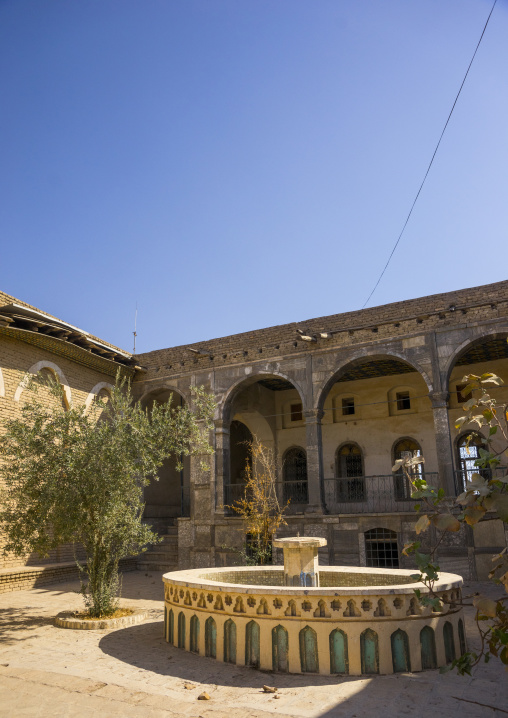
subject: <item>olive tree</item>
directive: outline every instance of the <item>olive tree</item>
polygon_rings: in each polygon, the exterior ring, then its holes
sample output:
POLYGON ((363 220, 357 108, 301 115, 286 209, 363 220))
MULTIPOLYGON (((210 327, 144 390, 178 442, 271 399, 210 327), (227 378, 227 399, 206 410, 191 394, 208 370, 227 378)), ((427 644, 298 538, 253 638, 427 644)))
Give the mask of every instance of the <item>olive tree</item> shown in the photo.
POLYGON ((82 592, 89 615, 94 618, 111 615, 118 606, 119 578, 119 560, 136 555, 158 540, 157 535, 143 521, 143 487, 157 478, 157 471, 165 459, 173 455, 179 464, 183 455, 212 453, 208 440, 214 406, 212 397, 199 388, 194 391, 193 408, 173 407, 171 403, 155 404, 149 412, 133 399, 129 382, 118 377, 107 404, 99 398, 86 411, 82 405, 66 408, 61 401, 62 390, 59 384, 38 378, 29 382, 25 390, 19 416, 6 422, 0 433, 0 478, 3 485, 0 495, 0 528, 8 539, 3 551, 22 556, 32 552, 46 557, 51 550, 64 543, 82 545, 87 559, 82 563, 76 559, 82 576, 82 592), (43 401, 42 384, 46 384, 55 401, 43 401))

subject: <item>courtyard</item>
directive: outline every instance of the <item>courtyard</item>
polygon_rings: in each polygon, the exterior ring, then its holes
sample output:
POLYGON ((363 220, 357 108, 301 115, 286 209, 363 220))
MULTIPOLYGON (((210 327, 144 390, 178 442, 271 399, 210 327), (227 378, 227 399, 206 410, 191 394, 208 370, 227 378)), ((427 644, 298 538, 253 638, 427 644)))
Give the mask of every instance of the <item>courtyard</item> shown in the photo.
MULTIPOLYGON (((307 718, 358 718, 381 715, 414 718, 436 714, 451 717, 508 716, 508 683, 506 671, 499 661, 481 664, 470 678, 430 671, 369 678, 276 674, 226 664, 186 652, 169 645, 163 639, 163 604, 162 573, 135 571, 123 575, 123 604, 146 610, 149 616, 142 624, 114 630, 75 631, 56 628, 52 619, 59 611, 82 608, 78 582, 63 583, 43 588, 0 595, 0 717, 44 716, 115 716, 148 718, 186 716, 194 718, 263 718, 274 715, 307 718), (263 685, 277 687, 277 693, 264 693, 263 685), (210 701, 197 700, 204 691, 210 696, 210 701)), ((487 583, 465 582, 464 594, 479 591, 491 596, 496 595, 496 588, 487 583)), ((466 609, 469 648, 478 649, 472 610, 466 609)))

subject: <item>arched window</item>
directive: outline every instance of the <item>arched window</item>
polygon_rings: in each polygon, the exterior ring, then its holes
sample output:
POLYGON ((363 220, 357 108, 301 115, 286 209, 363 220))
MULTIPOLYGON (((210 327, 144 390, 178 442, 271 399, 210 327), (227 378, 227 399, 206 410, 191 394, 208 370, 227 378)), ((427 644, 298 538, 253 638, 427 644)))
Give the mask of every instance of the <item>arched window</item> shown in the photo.
POLYGON ((205 655, 208 657, 216 658, 217 629, 215 620, 210 616, 205 623, 205 655))
POLYGON ((317 636, 315 631, 307 625, 299 632, 300 653, 301 669, 302 673, 319 673, 318 653, 317 636))
POLYGON ((333 674, 346 674, 349 672, 348 659, 348 647, 346 634, 341 629, 335 629, 329 634, 330 654, 330 672, 333 674))
POLYGON ((200 627, 199 620, 195 614, 190 620, 190 651, 195 653, 199 653, 199 631, 200 627))
POLYGON ((280 624, 272 629, 272 660, 273 670, 276 672, 289 672, 288 653, 288 631, 280 624))
POLYGON ((410 672, 411 668, 408 636, 406 632, 398 628, 391 636, 392 662, 394 673, 403 672, 410 672))
POLYGON ((443 630, 443 634, 445 653, 445 659, 447 664, 448 664, 455 660, 455 646, 453 628, 452 624, 448 620, 444 625, 443 630))
POLYGON ((433 669, 437 668, 437 660, 436 651, 435 636, 433 628, 429 626, 425 626, 420 633, 421 655, 422 669, 433 669))
POLYGON ((185 648, 185 616, 183 612, 180 612, 178 616, 178 648, 185 648))
POLYGON ((256 668, 259 668, 260 662, 260 629, 258 623, 251 620, 246 627, 245 658, 245 665, 256 668))
POLYGON ((366 497, 363 463, 363 457, 360 447, 353 443, 349 443, 342 446, 337 450, 336 455, 337 491, 337 502, 344 502, 365 501, 366 497))
POLYGON ((236 664, 236 625, 230 618, 224 623, 224 662, 229 663, 236 664))
POLYGON ((393 567, 397 568, 399 565, 397 533, 385 528, 375 528, 365 532, 366 562, 368 567, 393 567))
POLYGON ((284 502, 291 501, 291 503, 303 504, 308 502, 307 465, 306 452, 301 447, 295 447, 288 450, 284 456, 283 461, 284 502))
POLYGON ((362 632, 360 638, 361 668, 362 674, 375 674, 379 673, 379 660, 378 637, 376 632, 369 628, 362 632))
MULTIPOLYGON (((421 446, 412 438, 405 438, 400 440, 394 445, 393 454, 393 460, 416 458, 422 456, 421 446)), ((394 494, 396 500, 406 500, 410 499, 412 491, 412 486, 404 471, 400 468, 394 474, 394 494)), ((413 479, 419 478, 423 476, 423 464, 417 464, 408 470, 413 479)))
POLYGON ((481 469, 476 466, 476 462, 480 457, 480 449, 487 449, 486 443, 483 437, 478 434, 469 432, 459 437, 458 442, 457 441, 459 473, 457 485, 458 493, 461 493, 465 488, 466 482, 471 481, 473 473, 478 473, 487 479, 491 479, 491 473, 489 469, 481 469), (468 444, 468 437, 471 437, 468 444))

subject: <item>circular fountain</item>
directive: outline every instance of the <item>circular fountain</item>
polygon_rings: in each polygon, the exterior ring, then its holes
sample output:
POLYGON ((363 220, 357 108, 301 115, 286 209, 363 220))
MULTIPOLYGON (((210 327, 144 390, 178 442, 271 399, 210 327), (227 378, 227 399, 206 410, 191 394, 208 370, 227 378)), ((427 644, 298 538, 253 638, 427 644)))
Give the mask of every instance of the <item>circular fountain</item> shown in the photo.
POLYGON ((324 538, 297 537, 274 540, 274 545, 284 550, 284 566, 208 568, 171 572, 163 576, 165 596, 164 631, 165 640, 180 648, 229 663, 282 672, 362 675, 417 671, 444 666, 466 650, 463 609, 454 603, 461 596, 462 578, 456 574, 441 573, 434 587, 435 594, 448 600, 437 608, 423 607, 413 592, 418 587, 424 595, 427 589, 413 579, 414 571, 397 569, 327 566, 318 566, 318 547, 327 545, 324 538))

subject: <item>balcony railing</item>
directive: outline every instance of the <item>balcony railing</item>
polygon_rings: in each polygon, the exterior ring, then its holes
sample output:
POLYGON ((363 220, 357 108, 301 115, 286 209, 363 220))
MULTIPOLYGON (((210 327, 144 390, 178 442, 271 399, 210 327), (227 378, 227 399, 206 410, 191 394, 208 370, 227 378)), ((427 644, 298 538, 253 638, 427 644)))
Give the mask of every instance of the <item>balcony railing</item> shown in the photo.
POLYGON ((508 471, 508 467, 503 466, 486 469, 482 469, 473 466, 473 467, 454 471, 455 481, 455 489, 457 495, 461 494, 465 489, 466 482, 470 482, 474 473, 479 473, 484 479, 489 480, 497 477, 500 478, 507 475, 508 471))
MULTIPOLYGON (((329 478, 324 480, 324 500, 326 509, 331 513, 353 514, 364 513, 384 513, 413 511, 415 501, 411 499, 412 486, 406 476, 398 474, 394 474, 348 478, 329 478)), ((438 473, 425 472, 424 477, 430 484, 437 485, 438 473)))
MULTIPOLYGON (((295 511, 301 511, 302 505, 308 504, 308 482, 304 480, 292 481, 277 482, 276 487, 277 496, 282 506, 286 505, 289 500, 288 513, 295 511)), ((224 510, 227 515, 237 515, 232 506, 245 496, 245 484, 242 483, 224 484, 224 510)))

